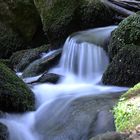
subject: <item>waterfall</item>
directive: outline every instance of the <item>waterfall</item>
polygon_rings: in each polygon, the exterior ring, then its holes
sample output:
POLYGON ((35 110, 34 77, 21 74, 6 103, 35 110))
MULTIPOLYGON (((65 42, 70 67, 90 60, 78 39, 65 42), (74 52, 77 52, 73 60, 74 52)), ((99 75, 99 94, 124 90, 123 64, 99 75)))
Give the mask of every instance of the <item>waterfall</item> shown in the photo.
MULTIPOLYGON (((89 117, 89 108, 86 113, 85 111, 76 114, 76 118, 72 119, 75 114, 75 110, 71 113, 71 106, 75 109, 75 103, 71 104, 75 99, 78 99, 84 96, 103 94, 124 91, 128 88, 108 86, 104 86, 101 84, 99 84, 102 75, 106 68, 108 64, 108 59, 104 48, 112 31, 117 27, 115 26, 109 26, 111 27, 99 28, 75 33, 68 37, 64 45, 61 59, 58 65, 54 68, 49 71, 65 76, 57 85, 46 83, 33 85, 31 88, 35 95, 36 101, 36 111, 23 114, 7 114, 5 118, 0 119, 0 122, 3 122, 8 128, 10 135, 10 140, 72 140, 87 140, 86 136, 93 119, 89 117), (86 138, 80 139, 84 133, 86 138), (75 126, 70 125, 75 123, 75 126)), ((43 54, 42 57, 48 57, 52 52, 47 53, 49 54, 43 54)), ((85 107, 86 103, 81 107, 83 103, 79 107, 80 109, 85 107)), ((90 108, 93 105, 89 105, 90 108)))
MULTIPOLYGON (((99 77, 101 78, 102 75, 106 68, 108 64, 108 58, 106 53, 103 47, 107 47, 105 45, 108 40, 109 36, 110 38, 111 32, 118 26, 111 26, 104 28, 100 28, 84 31, 72 34, 70 37, 68 37, 64 45, 62 56, 58 67, 59 67, 59 74, 64 74, 65 72, 65 75, 72 74, 76 76, 80 79, 82 80, 86 80, 91 82, 99 77), (61 73, 60 71, 61 69, 61 73)), ((52 70, 50 71, 52 72, 58 72, 58 68, 56 70, 56 68, 52 70)))

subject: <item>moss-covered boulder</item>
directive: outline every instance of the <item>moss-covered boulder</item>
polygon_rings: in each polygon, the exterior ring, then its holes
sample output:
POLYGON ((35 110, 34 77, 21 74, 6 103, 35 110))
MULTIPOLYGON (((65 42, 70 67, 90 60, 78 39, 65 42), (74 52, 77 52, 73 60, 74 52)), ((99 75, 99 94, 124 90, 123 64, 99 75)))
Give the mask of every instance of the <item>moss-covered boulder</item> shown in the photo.
POLYGON ((0 22, 0 58, 5 58, 9 57, 12 53, 18 50, 20 50, 26 48, 25 44, 23 40, 19 34, 18 34, 14 31, 8 26, 7 27, 4 23, 0 22))
POLYGON ((78 14, 80 18, 80 22, 79 27, 80 25, 81 29, 85 29, 90 28, 103 26, 110 25, 113 21, 113 19, 114 13, 99 0, 80 0, 82 1, 79 9, 78 10, 78 14))
POLYGON ((66 0, 34 0, 36 6, 41 16, 42 21, 44 29, 44 30, 47 34, 48 38, 49 39, 51 43, 59 43, 64 40, 70 34, 79 30, 87 28, 92 28, 97 26, 106 25, 110 24, 112 21, 112 12, 105 6, 103 4, 100 0, 70 0, 72 1, 66 0))
POLYGON ((0 3, 0 21, 10 26, 17 31, 23 36, 25 40, 30 41, 33 37, 35 33, 37 30, 38 26, 40 23, 40 18, 35 6, 33 0, 1 0, 0 3))
POLYGON ((8 140, 9 138, 9 134, 8 129, 4 124, 0 123, 0 140, 8 140))
POLYGON ((50 53, 50 54, 34 61, 23 71, 23 75, 22 76, 23 78, 36 76, 41 74, 45 72, 46 71, 47 71, 58 63, 59 60, 61 55, 62 49, 57 49, 59 50, 55 50, 51 52, 50 53))
POLYGON ((34 0, 35 2, 35 4, 41 16, 42 21, 44 29, 45 33, 46 32, 49 39, 53 43, 54 43, 53 41, 57 42, 59 38, 59 40, 64 40, 66 36, 67 36, 74 31, 75 31, 76 25, 76 20, 75 14, 79 1, 80 0, 70 0, 72 1, 66 0, 34 0))
POLYGON ((0 59, 0 63, 3 63, 4 64, 11 69, 12 69, 12 67, 11 63, 9 59, 0 59))
POLYGON ((103 75, 102 79, 103 83, 109 85, 126 86, 133 86, 140 81, 140 46, 130 45, 126 45, 128 46, 124 46, 114 58, 112 62, 109 65, 107 69, 103 75))
POLYGON ((114 108, 114 111, 115 123, 117 131, 131 131, 135 129, 140 123, 140 83, 139 83, 133 87, 134 88, 129 89, 126 93, 122 95, 118 103, 114 108))
POLYGON ((122 47, 126 47, 126 44, 134 44, 139 46, 140 44, 140 12, 135 13, 137 14, 132 15, 125 19, 119 24, 118 28, 114 31, 113 30, 112 36, 110 41, 109 50, 109 55, 112 60, 113 58, 119 51, 122 47))
POLYGON ((43 46, 33 49, 29 49, 16 52, 11 56, 10 61, 11 64, 16 71, 23 71, 29 64, 35 60, 40 58, 41 57, 41 53, 44 53, 48 51, 50 47, 50 45, 43 45, 43 46))
POLYGON ((31 90, 25 85, 23 81, 19 78, 5 65, 1 63, 0 64, 0 110, 4 111, 5 112, 22 112, 32 110, 34 109, 35 99, 34 101, 34 96, 31 90))

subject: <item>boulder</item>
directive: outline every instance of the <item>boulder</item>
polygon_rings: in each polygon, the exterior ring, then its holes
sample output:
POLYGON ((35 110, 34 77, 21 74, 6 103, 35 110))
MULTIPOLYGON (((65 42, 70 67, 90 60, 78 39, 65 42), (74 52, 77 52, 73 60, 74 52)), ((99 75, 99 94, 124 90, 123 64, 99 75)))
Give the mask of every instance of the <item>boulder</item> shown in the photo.
POLYGON ((31 63, 37 59, 41 58, 41 53, 47 52, 50 46, 51 45, 43 45, 43 46, 33 49, 24 50, 16 52, 11 56, 10 61, 11 64, 13 68, 17 71, 22 71, 31 63))
POLYGON ((37 82, 42 83, 47 83, 45 82, 50 83, 56 84, 62 76, 57 74, 51 73, 44 73, 37 81, 37 82))
POLYGON ((9 140, 9 134, 8 129, 5 125, 0 122, 0 140, 9 140))
POLYGON ((34 107, 35 101, 34 96, 31 90, 26 86, 22 80, 18 77, 5 65, 1 63, 0 64, 0 110, 6 112, 21 112, 30 111, 34 109, 34 107))
POLYGON ((38 27, 40 23, 40 18, 35 6, 33 0, 1 0, 0 3, 0 21, 8 25, 13 29, 19 32, 19 33, 24 39, 24 40, 28 41, 32 40, 33 37, 36 32, 38 27))
POLYGON ((105 133, 92 138, 89 140, 133 140, 129 138, 128 137, 126 134, 123 134, 115 132, 107 132, 109 133, 105 133))
POLYGON ((140 46, 131 45, 127 45, 122 48, 117 55, 116 54, 112 61, 109 65, 107 69, 103 75, 102 80, 104 84, 109 85, 123 86, 127 86, 129 87, 133 86, 139 82, 140 80, 140 50, 140 46))
POLYGON ((0 58, 5 58, 9 57, 12 53, 18 50, 19 50, 23 49, 27 47, 24 42, 21 36, 14 31, 8 26, 7 26, 1 22, 0 23, 0 58))
MULTIPOLYGON (((99 121, 101 116, 99 114, 103 115, 101 114, 104 112, 109 113, 109 110, 112 109, 118 98, 117 94, 106 94, 102 95, 92 95, 74 98, 69 98, 71 97, 70 95, 57 98, 56 99, 56 100, 52 102, 48 105, 48 104, 45 105, 36 112, 35 118, 36 120, 35 127, 39 133, 39 134, 43 135, 42 140, 46 140, 46 136, 48 140, 63 140, 61 139, 68 140, 89 140, 91 137, 96 135, 94 130, 96 130, 95 125, 96 127, 96 122, 98 119, 99 121)), ((107 115, 103 116, 102 115, 102 120, 106 120, 107 122, 111 121, 110 117, 106 117, 107 115)), ((110 128, 112 128, 112 123, 109 123, 108 126, 110 124, 110 128)), ((102 131, 98 130, 102 133, 104 132, 102 131)))
POLYGON ((139 83, 136 85, 132 88, 131 88, 125 93, 121 96, 119 101, 115 107, 114 108, 114 113, 115 123, 117 131, 126 132, 133 132, 133 130, 135 135, 137 131, 139 134, 140 130, 139 127, 137 127, 140 123, 140 83, 139 83))
POLYGON ((57 49, 59 50, 55 50, 51 52, 49 53, 51 54, 45 55, 47 56, 41 58, 34 61, 23 71, 23 75, 22 76, 23 78, 36 76, 41 74, 45 72, 46 71, 47 71, 51 68, 58 63, 59 60, 61 55, 62 49, 57 49))
POLYGON ((50 42, 51 43, 56 44, 60 44, 65 40, 67 36, 74 32, 78 31, 82 29, 90 28, 108 25, 112 23, 113 21, 113 17, 112 13, 109 8, 104 5, 101 1, 97 0, 70 0, 72 1, 66 0, 34 0, 36 6, 40 14, 42 20, 44 31, 45 31, 50 42))
POLYGON ((126 44, 132 44, 140 46, 140 12, 135 13, 137 14, 132 15, 125 19, 119 24, 118 28, 113 31, 112 36, 110 41, 108 50, 109 56, 111 59, 112 60, 115 55, 117 55, 121 48, 122 49, 124 47, 128 47, 130 46, 126 44))

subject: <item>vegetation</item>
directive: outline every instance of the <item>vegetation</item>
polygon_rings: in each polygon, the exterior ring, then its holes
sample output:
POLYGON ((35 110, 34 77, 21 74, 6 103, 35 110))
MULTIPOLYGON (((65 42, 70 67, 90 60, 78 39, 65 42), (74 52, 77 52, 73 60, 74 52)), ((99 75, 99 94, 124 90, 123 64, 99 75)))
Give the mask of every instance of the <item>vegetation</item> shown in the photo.
POLYGON ((118 53, 113 59, 111 63, 109 65, 107 69, 103 75, 102 80, 104 84, 109 85, 125 86, 129 87, 133 86, 139 82, 140 80, 140 68, 139 70, 140 64, 140 46, 132 45, 127 45, 123 47, 122 48, 118 53))
POLYGON ((114 111, 115 123, 117 131, 130 131, 134 130, 137 125, 140 124, 140 107, 139 109, 140 105, 140 83, 137 84, 137 85, 130 89, 124 94, 121 97, 116 107, 114 107, 114 111))
POLYGON ((122 21, 119 25, 119 26, 112 34, 109 47, 109 55, 111 59, 112 61, 113 59, 113 57, 118 54, 118 53, 121 48, 129 46, 128 44, 133 44, 139 46, 140 46, 140 12, 137 12, 137 13, 130 16, 122 21))
POLYGON ((20 78, 19 78, 5 65, 1 63, 0 64, 0 110, 8 112, 22 112, 32 110, 34 109, 34 102, 35 102, 33 93, 31 91, 23 82, 20 78))

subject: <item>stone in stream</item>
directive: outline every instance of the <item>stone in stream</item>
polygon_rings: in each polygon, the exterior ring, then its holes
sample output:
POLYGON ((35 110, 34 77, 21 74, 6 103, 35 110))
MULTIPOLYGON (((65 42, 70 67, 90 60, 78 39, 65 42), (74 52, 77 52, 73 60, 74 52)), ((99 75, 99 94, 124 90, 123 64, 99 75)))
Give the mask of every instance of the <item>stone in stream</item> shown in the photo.
POLYGON ((12 71, 5 65, 1 63, 0 64, 0 110, 6 112, 22 112, 34 110, 34 106, 35 102, 34 96, 32 92, 20 78, 12 71))
MULTIPOLYGON (((95 127, 93 131, 93 126, 96 126, 96 120, 101 120, 100 116, 101 114, 105 114, 105 118, 103 118, 104 121, 106 119, 107 122, 112 121, 110 118, 112 119, 109 114, 106 113, 112 108, 116 101, 119 95, 115 94, 107 94, 105 95, 93 95, 76 98, 75 99, 64 97, 57 99, 49 105, 42 108, 37 111, 35 116, 36 122, 35 127, 39 133, 43 136, 42 140, 53 140, 87 140, 98 133, 93 133, 93 132, 96 128, 95 127), (92 132, 92 136, 88 133, 92 132), (106 117, 109 116, 109 118, 106 117), (96 117, 98 116, 99 118, 96 117)), ((108 123, 108 127, 110 131, 114 131, 114 124, 110 123, 110 127, 108 123)), ((103 133, 102 129, 101 128, 97 126, 98 132, 103 133)))
POLYGON ((24 50, 15 52, 11 57, 10 60, 10 62, 14 70, 15 69, 16 71, 20 71, 20 72, 24 70, 29 64, 37 59, 41 58, 41 53, 44 53, 48 51, 50 47, 50 45, 42 45, 42 46, 37 48, 24 50))
POLYGON ((46 71, 47 71, 58 63, 59 60, 61 55, 62 49, 59 49, 54 51, 51 53, 50 51, 51 54, 45 57, 39 59, 31 63, 23 72, 23 78, 36 76, 41 74, 45 72, 46 71))
POLYGON ((0 122, 0 140, 9 140, 9 134, 8 129, 5 125, 0 122))
POLYGON ((51 73, 44 73, 37 81, 37 82, 42 83, 47 83, 45 82, 52 83, 56 84, 59 80, 61 77, 62 79, 62 76, 57 74, 51 73))
POLYGON ((104 111, 100 111, 97 115, 97 118, 95 123, 93 127, 93 132, 92 132, 94 135, 95 136, 99 134, 105 133, 109 131, 109 132, 114 131, 116 130, 114 120, 113 114, 111 112, 104 110, 106 111, 102 110, 104 111))

